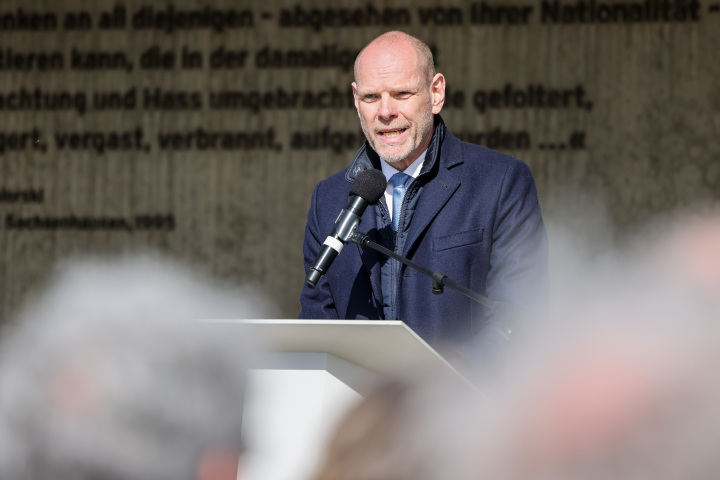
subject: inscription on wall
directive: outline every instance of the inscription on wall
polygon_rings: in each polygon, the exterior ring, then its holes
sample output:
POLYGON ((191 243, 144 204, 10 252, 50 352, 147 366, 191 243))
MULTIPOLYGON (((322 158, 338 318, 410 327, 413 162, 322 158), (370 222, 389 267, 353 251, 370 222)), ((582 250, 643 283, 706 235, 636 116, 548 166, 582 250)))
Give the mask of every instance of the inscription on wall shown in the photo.
POLYGON ((449 2, 350 2, 339 7, 331 2, 188 0, 157 4, 145 1, 49 2, 9 0, 0 5, 0 216, 0 247, 17 261, 0 272, 0 290, 6 314, 53 261, 79 251, 114 251, 150 246, 195 262, 222 276, 257 282, 276 299, 285 315, 293 316, 302 279, 301 243, 306 210, 314 183, 348 164, 363 141, 350 88, 354 59, 365 42, 388 29, 403 29, 428 41, 449 84, 442 116, 458 138, 525 159, 534 172, 546 218, 552 219, 574 195, 595 195, 618 225, 627 225, 693 200, 712 200, 720 196, 720 170, 711 160, 720 150, 713 131, 720 109, 718 41, 720 3, 695 0, 644 0, 640 1, 552 0, 449 2))

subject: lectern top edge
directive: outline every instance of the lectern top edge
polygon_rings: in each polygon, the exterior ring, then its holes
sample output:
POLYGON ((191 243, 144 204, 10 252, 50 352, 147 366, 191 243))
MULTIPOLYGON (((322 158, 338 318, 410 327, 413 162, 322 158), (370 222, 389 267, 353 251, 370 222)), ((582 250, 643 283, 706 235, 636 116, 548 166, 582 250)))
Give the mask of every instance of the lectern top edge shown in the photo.
POLYGON ((405 325, 403 321, 393 320, 338 320, 316 319, 301 320, 295 319, 200 319, 201 322, 220 323, 236 323, 240 322, 246 324, 251 324, 302 325, 300 324, 309 325, 377 325, 394 326, 405 325))

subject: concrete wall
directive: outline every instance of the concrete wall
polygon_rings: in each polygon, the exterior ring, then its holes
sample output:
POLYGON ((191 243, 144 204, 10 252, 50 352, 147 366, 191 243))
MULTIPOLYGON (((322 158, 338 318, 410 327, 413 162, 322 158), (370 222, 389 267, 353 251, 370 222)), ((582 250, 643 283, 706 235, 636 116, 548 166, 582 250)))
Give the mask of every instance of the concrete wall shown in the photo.
POLYGON ((57 260, 79 253, 158 249, 228 279, 257 283, 280 305, 283 316, 295 316, 299 308, 297 297, 303 281, 301 243, 310 194, 316 182, 348 164, 362 139, 349 91, 355 54, 368 40, 389 29, 402 29, 427 41, 435 51, 438 70, 446 75, 450 93, 442 114, 450 129, 463 138, 518 156, 532 167, 548 223, 582 231, 598 211, 609 220, 607 236, 674 209, 705 204, 720 197, 720 87, 720 2, 687 0, 457 1, 309 1, 177 0, 173 2, 4 0, 0 6, 0 316, 12 311, 57 260))

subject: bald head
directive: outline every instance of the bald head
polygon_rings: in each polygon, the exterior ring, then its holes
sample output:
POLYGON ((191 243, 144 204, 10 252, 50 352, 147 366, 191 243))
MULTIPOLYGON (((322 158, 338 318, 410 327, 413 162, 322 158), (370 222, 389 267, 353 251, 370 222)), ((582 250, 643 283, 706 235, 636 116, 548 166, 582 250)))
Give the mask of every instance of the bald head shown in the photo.
POLYGON ((355 81, 352 85, 355 104, 363 131, 370 145, 379 156, 401 172, 413 163, 429 145, 433 135, 434 116, 441 111, 445 96, 445 82, 443 74, 435 73, 430 49, 418 39, 402 32, 388 32, 374 40, 363 49, 356 60, 355 81))
POLYGON ((358 78, 358 72, 362 62, 363 58, 368 51, 387 50, 405 46, 410 46, 415 52, 417 56, 418 66, 424 73, 429 85, 435 74, 435 69, 433 56, 429 47, 421 40, 413 36, 403 32, 397 31, 389 31, 377 37, 364 47, 358 55, 354 65, 354 72, 355 82, 358 78))

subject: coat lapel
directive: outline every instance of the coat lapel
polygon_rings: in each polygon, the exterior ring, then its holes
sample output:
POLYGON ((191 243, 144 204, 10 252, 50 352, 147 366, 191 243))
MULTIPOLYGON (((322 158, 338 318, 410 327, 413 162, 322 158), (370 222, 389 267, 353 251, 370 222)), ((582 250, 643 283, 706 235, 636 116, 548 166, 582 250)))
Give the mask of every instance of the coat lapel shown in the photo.
POLYGON ((461 184, 459 172, 456 174, 452 171, 441 166, 437 177, 425 185, 419 197, 415 212, 411 220, 403 250, 402 255, 407 256, 410 250, 453 195, 461 184))

